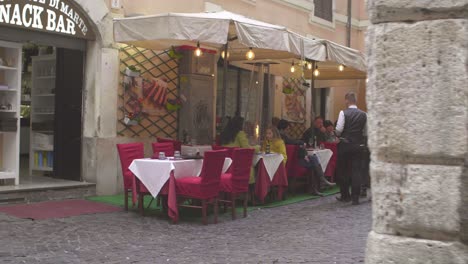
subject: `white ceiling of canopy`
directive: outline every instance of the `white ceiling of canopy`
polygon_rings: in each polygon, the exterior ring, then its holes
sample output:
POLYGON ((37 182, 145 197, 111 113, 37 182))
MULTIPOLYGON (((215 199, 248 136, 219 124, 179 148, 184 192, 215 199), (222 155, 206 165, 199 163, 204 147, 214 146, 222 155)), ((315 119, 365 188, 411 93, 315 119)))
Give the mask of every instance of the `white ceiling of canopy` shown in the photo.
POLYGON ((293 32, 284 27, 250 19, 238 14, 223 11, 212 13, 170 13, 155 15, 114 19, 114 37, 116 42, 124 43, 156 50, 165 50, 172 46, 189 45, 193 46, 198 42, 204 47, 218 50, 222 49, 224 44, 228 43, 230 56, 228 60, 234 64, 242 64, 249 47, 252 47, 255 53, 255 60, 263 60, 270 59, 277 60, 290 67, 292 59, 298 60, 306 58, 310 60, 331 62, 337 65, 342 64, 361 72, 367 71, 363 54, 356 50, 348 48, 327 40, 310 39, 293 32))

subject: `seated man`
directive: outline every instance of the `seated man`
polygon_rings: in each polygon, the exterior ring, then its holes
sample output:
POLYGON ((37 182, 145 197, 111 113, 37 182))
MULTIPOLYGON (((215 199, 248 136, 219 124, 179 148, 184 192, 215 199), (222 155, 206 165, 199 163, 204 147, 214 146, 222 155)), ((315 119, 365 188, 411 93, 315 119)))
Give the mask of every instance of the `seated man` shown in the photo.
POLYGON ((326 141, 326 137, 325 134, 326 130, 324 126, 323 125, 323 118, 319 116, 320 117, 316 117, 312 123, 311 127, 306 130, 303 134, 303 136, 302 140, 310 146, 314 146, 317 143, 326 141), (316 139, 318 142, 315 142, 316 139))
POLYGON ((303 141, 290 138, 286 133, 286 130, 289 126, 290 125, 288 121, 283 119, 282 119, 278 121, 277 127, 281 137, 285 143, 285 144, 292 145, 303 145, 304 143, 303 141))

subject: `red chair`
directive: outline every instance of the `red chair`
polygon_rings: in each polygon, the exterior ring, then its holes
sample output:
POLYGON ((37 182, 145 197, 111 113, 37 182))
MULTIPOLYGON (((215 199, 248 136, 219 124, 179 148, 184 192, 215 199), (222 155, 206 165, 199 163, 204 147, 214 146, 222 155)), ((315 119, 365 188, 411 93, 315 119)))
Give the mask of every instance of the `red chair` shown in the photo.
POLYGON ((201 200, 201 206, 193 205, 180 204, 181 207, 202 208, 203 224, 207 224, 206 213, 207 215, 207 204, 214 204, 214 223, 217 223, 218 211, 218 198, 220 185, 220 181, 223 165, 226 157, 227 151, 223 150, 219 150, 217 151, 209 151, 205 152, 203 166, 199 177, 195 176, 186 177, 175 180, 177 198, 178 197, 201 200))
POLYGON ((220 191, 224 193, 230 195, 230 200, 219 200, 224 203, 224 208, 226 211, 226 204, 230 204, 232 211, 232 219, 234 220, 236 217, 236 209, 235 202, 237 198, 242 198, 243 200, 244 217, 248 216, 247 215, 247 204, 249 197, 249 183, 250 175, 253 159, 254 149, 235 149, 232 156, 233 162, 231 166, 231 173, 226 173, 221 176, 220 191))
POLYGON ((293 191, 291 192, 296 193, 297 183, 298 180, 304 180, 306 186, 308 185, 309 177, 307 177, 307 173, 308 173, 307 169, 299 165, 298 151, 300 146, 298 145, 286 145, 286 149, 288 160, 287 158, 286 166, 286 170, 288 177, 292 179, 292 183, 290 185, 293 191))
POLYGON ((232 158, 233 156, 233 151, 239 148, 235 147, 231 147, 215 145, 212 145, 212 150, 225 150, 229 151, 227 153, 227 157, 232 158))
POLYGON ((157 142, 162 143, 172 143, 174 147, 174 150, 177 151, 181 151, 182 142, 168 138, 161 138, 157 137, 157 142))
POLYGON ((164 152, 167 157, 171 157, 174 156, 174 147, 173 143, 169 142, 162 143, 158 142, 154 142, 156 143, 152 143, 153 157, 157 158, 160 152, 164 152))
MULTIPOLYGON (((128 210, 128 193, 132 191, 132 195, 138 195, 139 203, 139 207, 142 214, 143 214, 143 201, 144 195, 150 194, 146 188, 136 177, 129 169, 129 167, 133 160, 136 159, 144 158, 144 143, 128 143, 126 144, 117 144, 117 148, 119 153, 120 161, 121 164, 124 183, 124 198, 125 210, 128 210), (136 193, 133 192, 133 185, 135 181, 136 187, 136 193)), ((134 207, 135 204, 132 202, 134 207)))
POLYGON ((335 142, 323 142, 324 146, 326 149, 330 149, 333 153, 332 157, 331 157, 324 174, 325 176, 330 177, 331 182, 335 182, 335 173, 337 161, 337 156, 338 152, 337 147, 338 144, 335 142))

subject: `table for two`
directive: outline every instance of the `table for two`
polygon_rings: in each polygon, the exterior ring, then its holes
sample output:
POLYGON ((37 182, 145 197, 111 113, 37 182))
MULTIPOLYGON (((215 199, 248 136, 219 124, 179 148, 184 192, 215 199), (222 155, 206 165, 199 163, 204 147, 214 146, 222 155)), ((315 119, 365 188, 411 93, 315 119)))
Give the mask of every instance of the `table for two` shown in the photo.
MULTIPOLYGON (((168 213, 172 220, 177 220, 178 218, 177 199, 175 187, 175 179, 192 176, 199 176, 201 172, 203 164, 203 159, 196 159, 178 160, 171 158, 165 160, 151 159, 136 159, 130 164, 129 168, 148 190, 152 196, 156 198, 158 194, 163 194, 168 195, 168 213)), ((225 173, 233 162, 230 158, 226 158, 224 163, 222 172, 225 173)))
MULTIPOLYGON (((258 199, 263 203, 266 196, 272 186, 277 186, 277 198, 281 200, 284 190, 288 185, 288 180, 284 162, 284 158, 281 154, 275 153, 269 154, 259 154, 255 155, 253 164, 258 165, 256 182, 255 187, 255 193, 258 199)), ((325 171, 332 155, 332 151, 328 149, 316 149, 314 150, 308 150, 308 154, 317 156, 323 171, 325 171)))

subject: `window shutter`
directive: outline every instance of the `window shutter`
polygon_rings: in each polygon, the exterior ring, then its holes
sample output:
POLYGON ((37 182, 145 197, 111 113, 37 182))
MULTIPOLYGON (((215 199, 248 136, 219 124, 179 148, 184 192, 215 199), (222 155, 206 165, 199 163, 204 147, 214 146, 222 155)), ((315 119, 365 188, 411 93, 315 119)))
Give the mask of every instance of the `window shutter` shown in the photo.
POLYGON ((314 12, 314 16, 318 17, 331 22, 333 21, 333 0, 314 0, 314 6, 315 4, 314 12))

